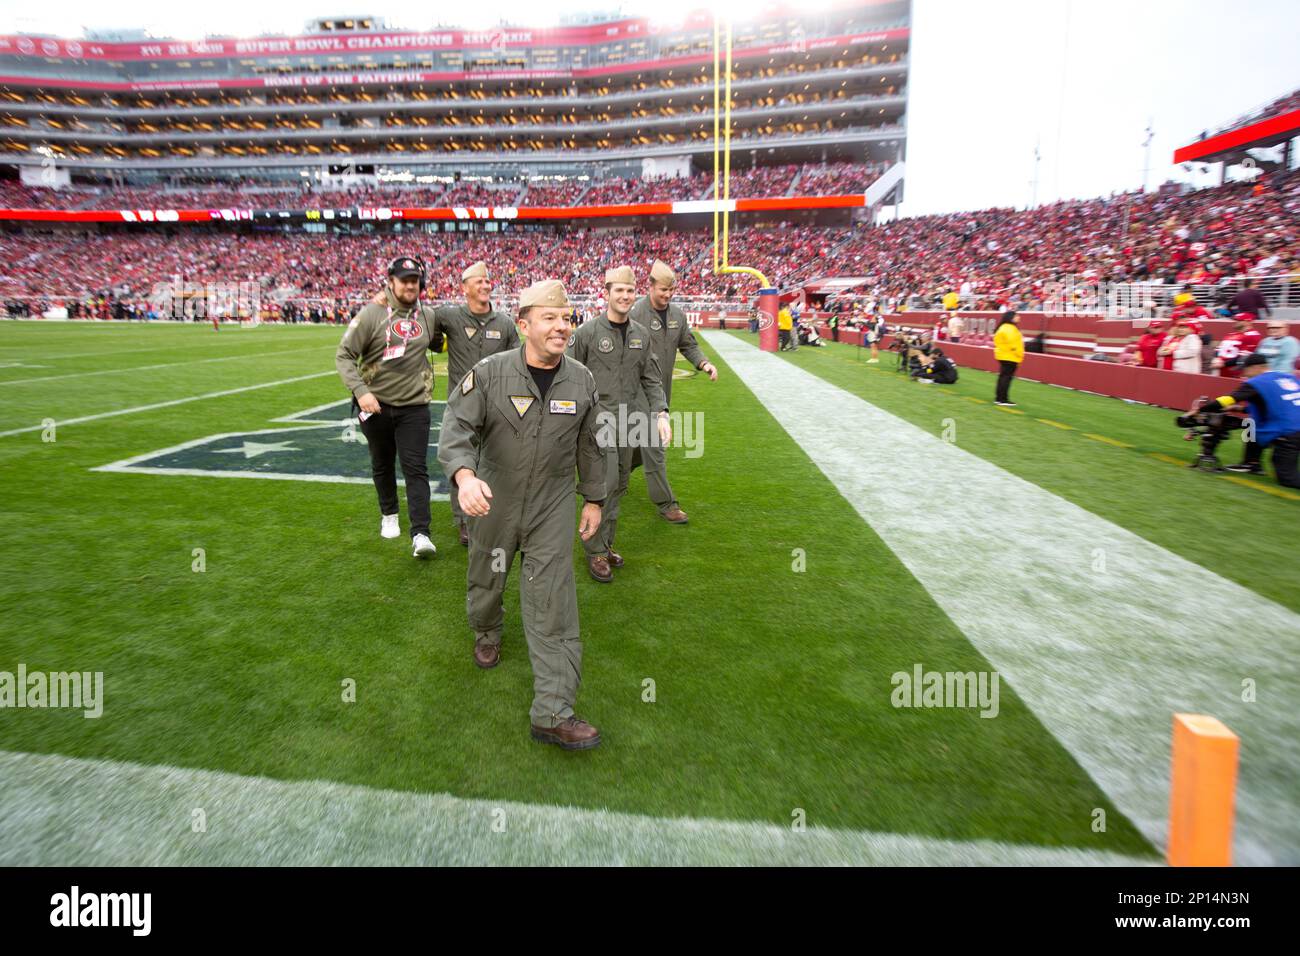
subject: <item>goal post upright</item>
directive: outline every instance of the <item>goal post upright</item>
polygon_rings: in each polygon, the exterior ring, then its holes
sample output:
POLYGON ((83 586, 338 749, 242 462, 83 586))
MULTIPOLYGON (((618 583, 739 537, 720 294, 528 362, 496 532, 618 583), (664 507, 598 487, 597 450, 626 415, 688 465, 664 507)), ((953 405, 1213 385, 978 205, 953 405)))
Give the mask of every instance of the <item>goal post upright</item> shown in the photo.
POLYGON ((773 352, 778 350, 778 332, 779 292, 762 272, 752 267, 731 265, 729 259, 730 214, 734 205, 729 191, 731 147, 732 63, 732 24, 728 16, 725 26, 725 102, 720 104, 720 48, 723 44, 723 24, 715 11, 714 21, 713 66, 714 127, 713 146, 713 270, 714 275, 739 274, 754 276, 760 283, 758 302, 759 320, 758 324, 760 349, 773 352), (725 110, 722 126, 722 146, 719 142, 719 105, 725 110), (719 202, 719 182, 721 178, 722 197, 719 202), (721 216, 721 231, 718 223, 721 216))

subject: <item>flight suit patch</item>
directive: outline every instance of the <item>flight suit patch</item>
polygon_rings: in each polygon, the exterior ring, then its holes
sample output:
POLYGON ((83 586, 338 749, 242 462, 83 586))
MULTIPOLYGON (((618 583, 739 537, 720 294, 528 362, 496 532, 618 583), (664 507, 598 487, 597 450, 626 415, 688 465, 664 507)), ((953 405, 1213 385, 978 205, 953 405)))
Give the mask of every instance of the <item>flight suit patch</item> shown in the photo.
POLYGON ((472 327, 465 327, 464 331, 467 337, 468 338, 472 339, 476 333, 477 329, 472 327))
POLYGON ((602 338, 598 345, 598 350, 602 353, 608 353, 613 351, 614 346, 612 340, 608 338, 602 338))
POLYGON ((576 415, 576 401, 572 400, 551 400, 550 405, 550 412, 553 414, 561 414, 576 415))
POLYGON ((461 386, 462 394, 467 394, 473 390, 475 383, 473 370, 470 370, 466 375, 462 382, 461 386))
POLYGON ((643 348, 643 341, 639 338, 629 338, 626 346, 630 349, 639 349, 643 348))
POLYGON ((516 410, 520 418, 524 416, 535 400, 532 396, 515 396, 511 395, 510 399, 516 410))
POLYGON ((653 319, 650 326, 652 330, 657 331, 661 330, 663 326, 658 319, 653 319))
POLYGON ((501 334, 500 330, 485 330, 485 338, 497 340, 501 339, 501 334))
POLYGON ((669 319, 667 325, 668 329, 677 329, 680 325, 679 321, 674 319, 669 319))

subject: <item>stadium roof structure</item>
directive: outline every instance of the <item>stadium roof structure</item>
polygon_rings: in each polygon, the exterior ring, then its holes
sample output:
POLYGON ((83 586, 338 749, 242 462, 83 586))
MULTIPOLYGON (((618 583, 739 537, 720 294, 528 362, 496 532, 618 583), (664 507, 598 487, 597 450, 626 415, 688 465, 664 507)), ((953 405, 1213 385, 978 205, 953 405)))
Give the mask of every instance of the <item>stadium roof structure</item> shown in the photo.
POLYGON ((1174 152, 1173 163, 1197 162, 1237 164, 1247 157, 1247 150, 1255 148, 1269 148, 1288 142, 1300 134, 1300 109, 1293 109, 1274 116, 1247 122, 1183 147, 1174 152))

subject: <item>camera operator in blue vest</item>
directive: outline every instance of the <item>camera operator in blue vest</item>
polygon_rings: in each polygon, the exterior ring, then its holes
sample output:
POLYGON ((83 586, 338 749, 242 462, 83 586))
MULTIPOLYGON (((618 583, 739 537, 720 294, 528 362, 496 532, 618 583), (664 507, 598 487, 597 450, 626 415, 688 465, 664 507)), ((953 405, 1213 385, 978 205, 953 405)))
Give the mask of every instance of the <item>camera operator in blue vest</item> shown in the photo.
POLYGON ((1269 359, 1257 352, 1247 357, 1243 365, 1241 383, 1232 394, 1208 400, 1201 405, 1197 412, 1216 412, 1238 405, 1244 405, 1254 425, 1254 441, 1261 453, 1264 448, 1272 447, 1274 468, 1279 485, 1300 489, 1300 474, 1297 470, 1297 462, 1300 457, 1300 380, 1288 373, 1269 370, 1269 359))

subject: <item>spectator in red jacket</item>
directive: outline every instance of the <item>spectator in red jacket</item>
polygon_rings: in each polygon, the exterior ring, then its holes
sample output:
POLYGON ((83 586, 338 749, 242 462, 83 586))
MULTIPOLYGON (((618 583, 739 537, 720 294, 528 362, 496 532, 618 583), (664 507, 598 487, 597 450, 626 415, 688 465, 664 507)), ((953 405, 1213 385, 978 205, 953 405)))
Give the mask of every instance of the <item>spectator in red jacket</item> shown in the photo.
POLYGON ((1149 325, 1146 332, 1139 338, 1136 344, 1136 348, 1139 359, 1138 363, 1141 367, 1152 368, 1158 368, 1158 351, 1165 342, 1167 337, 1164 331, 1162 323, 1152 321, 1149 325))

